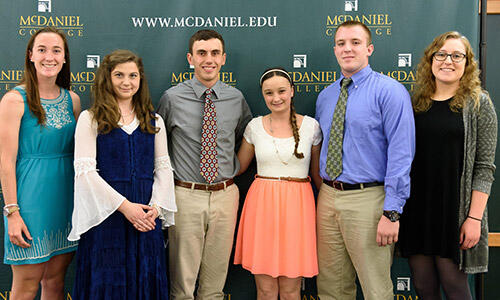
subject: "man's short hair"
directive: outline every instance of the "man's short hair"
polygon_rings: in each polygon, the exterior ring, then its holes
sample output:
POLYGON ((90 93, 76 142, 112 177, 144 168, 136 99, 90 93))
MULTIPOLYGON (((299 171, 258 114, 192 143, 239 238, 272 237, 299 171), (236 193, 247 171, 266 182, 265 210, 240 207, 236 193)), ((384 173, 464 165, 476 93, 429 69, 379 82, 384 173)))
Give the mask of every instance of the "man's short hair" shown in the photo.
POLYGON ((189 53, 193 54, 193 46, 194 42, 201 40, 205 40, 216 39, 220 40, 222 45, 222 53, 225 53, 225 44, 223 39, 221 35, 217 32, 213 30, 211 30, 204 29, 198 31, 192 35, 189 41, 189 53))
POLYGON ((372 37, 370 29, 363 23, 359 21, 353 20, 348 20, 339 25, 335 31, 334 40, 335 41, 336 34, 338 30, 342 27, 347 27, 360 26, 364 29, 367 34, 368 37, 367 44, 368 45, 372 44, 372 37))

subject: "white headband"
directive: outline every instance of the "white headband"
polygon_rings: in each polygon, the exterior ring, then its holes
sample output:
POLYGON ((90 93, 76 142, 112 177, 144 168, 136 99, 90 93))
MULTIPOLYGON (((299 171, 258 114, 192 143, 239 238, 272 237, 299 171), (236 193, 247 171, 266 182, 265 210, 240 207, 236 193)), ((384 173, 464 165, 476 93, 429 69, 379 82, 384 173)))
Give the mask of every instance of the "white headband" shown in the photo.
POLYGON ((272 69, 267 71, 261 76, 260 80, 260 84, 262 87, 262 81, 264 77, 265 76, 269 73, 274 72, 280 72, 286 74, 286 75, 289 80, 291 84, 292 82, 292 80, 290 76, 286 71, 279 69, 272 69))

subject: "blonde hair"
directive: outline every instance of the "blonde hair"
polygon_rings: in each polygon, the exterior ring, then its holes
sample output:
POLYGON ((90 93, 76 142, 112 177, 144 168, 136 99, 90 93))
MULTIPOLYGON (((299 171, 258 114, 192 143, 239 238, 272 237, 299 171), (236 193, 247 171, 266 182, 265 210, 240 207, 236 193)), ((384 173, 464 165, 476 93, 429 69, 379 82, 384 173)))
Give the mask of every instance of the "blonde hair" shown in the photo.
POLYGON ((470 43, 466 37, 456 31, 450 31, 437 36, 425 50, 417 69, 416 76, 416 88, 412 98, 414 111, 418 113, 427 111, 432 105, 431 96, 435 93, 436 89, 435 77, 432 71, 432 65, 434 54, 441 49, 445 42, 450 39, 457 39, 461 41, 465 48, 466 61, 464 73, 460 80, 458 89, 453 99, 449 104, 451 110, 457 112, 463 108, 467 101, 471 100, 475 108, 479 107, 480 96, 482 92, 481 83, 479 77, 479 73, 478 64, 476 60, 470 43))

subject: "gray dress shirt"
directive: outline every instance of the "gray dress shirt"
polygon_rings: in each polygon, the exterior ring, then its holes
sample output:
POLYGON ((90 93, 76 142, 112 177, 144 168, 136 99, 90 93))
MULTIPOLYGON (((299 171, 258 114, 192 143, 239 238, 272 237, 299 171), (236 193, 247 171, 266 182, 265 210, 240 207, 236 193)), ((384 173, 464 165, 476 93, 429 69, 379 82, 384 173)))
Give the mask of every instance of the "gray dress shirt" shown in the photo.
MULTIPOLYGON (((201 175, 200 170, 201 129, 204 106, 204 94, 207 88, 194 76, 193 79, 183 82, 165 91, 160 100, 157 112, 164 120, 168 135, 169 152, 174 173, 176 179, 201 183, 207 183, 201 175)), ((235 177, 240 167, 235 151, 241 142, 246 125, 253 118, 250 109, 242 94, 239 90, 219 81, 211 88, 214 92, 211 98, 215 104, 217 120, 217 140, 218 174, 215 183, 235 177)))

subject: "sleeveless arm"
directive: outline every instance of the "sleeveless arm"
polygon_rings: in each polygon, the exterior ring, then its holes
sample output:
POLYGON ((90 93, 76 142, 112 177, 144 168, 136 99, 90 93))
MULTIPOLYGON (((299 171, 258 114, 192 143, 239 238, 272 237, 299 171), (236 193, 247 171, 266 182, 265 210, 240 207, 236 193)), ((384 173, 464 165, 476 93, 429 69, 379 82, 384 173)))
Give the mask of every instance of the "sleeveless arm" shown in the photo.
POLYGON ((164 229, 174 224, 174 214, 177 210, 175 199, 174 180, 173 173, 168 152, 167 138, 165 125, 162 118, 157 114, 156 126, 160 128, 159 132, 155 136, 155 164, 153 190, 151 200, 149 204, 158 207, 159 217, 162 221, 162 226, 164 229))
POLYGON ((80 235, 102 222, 114 212, 115 212, 126 198, 112 188, 97 172, 96 165, 96 149, 97 125, 92 119, 91 115, 88 111, 84 111, 80 115, 77 125, 75 135, 75 158, 74 162, 75 174, 74 197, 74 208, 72 218, 72 229, 67 239, 71 241, 80 240, 80 235))

